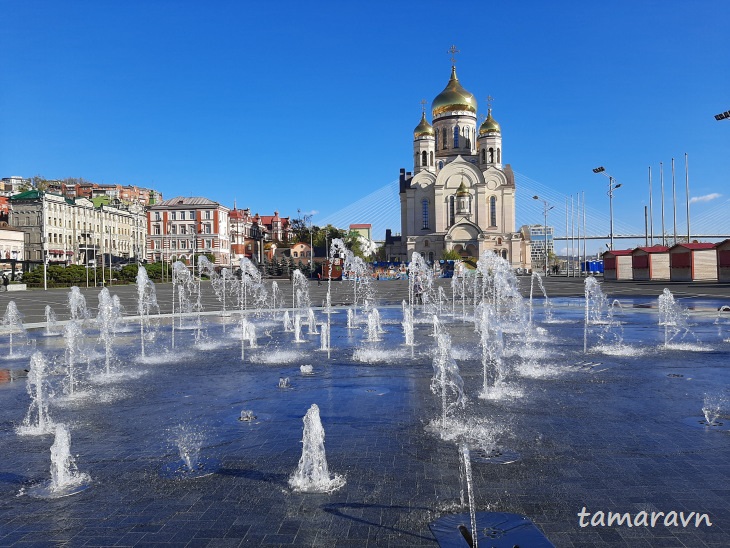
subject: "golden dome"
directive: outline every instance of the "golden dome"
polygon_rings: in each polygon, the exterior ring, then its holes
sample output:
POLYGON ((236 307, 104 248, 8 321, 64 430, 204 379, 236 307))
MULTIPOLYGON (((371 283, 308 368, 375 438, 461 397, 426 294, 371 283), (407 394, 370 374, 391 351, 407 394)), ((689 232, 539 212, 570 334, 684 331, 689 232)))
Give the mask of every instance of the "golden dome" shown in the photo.
POLYGON ((414 130, 414 139, 417 139, 421 137, 434 137, 435 133, 433 127, 430 125, 425 116, 425 112, 423 112, 421 121, 418 125, 414 130))
POLYGON ((461 86, 457 77, 455 66, 452 66, 452 71, 450 79, 446 87, 432 102, 432 113, 435 118, 443 113, 453 111, 469 111, 476 114, 477 110, 477 103, 475 97, 461 86))
POLYGON ((463 180, 462 180, 460 185, 457 190, 456 195, 459 196, 468 196, 469 192, 463 180))
POLYGON ((479 136, 485 135, 491 133, 501 133, 501 129, 499 123, 495 121, 492 117, 491 112, 491 108, 489 108, 487 117, 481 125, 479 129, 479 136))

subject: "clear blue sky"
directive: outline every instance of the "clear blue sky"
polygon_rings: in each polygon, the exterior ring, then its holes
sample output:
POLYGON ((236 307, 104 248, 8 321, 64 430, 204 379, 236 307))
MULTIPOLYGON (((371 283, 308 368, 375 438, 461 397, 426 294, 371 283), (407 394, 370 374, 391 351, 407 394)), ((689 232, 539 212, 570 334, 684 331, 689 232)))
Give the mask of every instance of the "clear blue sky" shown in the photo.
MULTIPOLYGON (((505 162, 539 185, 523 189, 517 222, 543 222, 538 203, 523 194, 539 190, 554 202, 564 194, 585 191, 589 207, 607 213, 606 179, 590 171, 600 164, 623 185, 614 198, 616 222, 643 228, 643 208, 648 202, 647 167, 655 167, 655 227, 658 223, 658 162, 678 158, 678 197, 684 200, 684 152, 689 153, 691 196, 705 199, 691 206, 698 217, 729 199, 730 120, 716 122, 714 115, 730 108, 730 1, 638 1, 394 2, 86 1, 54 2, 0 0, 0 48, 1 86, 0 176, 82 177, 98 182, 141 185, 159 189, 165 196, 202 195, 228 205, 296 216, 297 210, 318 212, 315 222, 396 179, 400 167, 412 168, 412 131, 420 119, 420 99, 430 102, 445 86, 451 69, 447 49, 453 42, 460 50, 457 67, 461 83, 478 98, 481 113, 486 113, 486 95, 494 96, 494 116, 502 124, 505 162)), ((683 201, 677 217, 685 222, 683 201)))

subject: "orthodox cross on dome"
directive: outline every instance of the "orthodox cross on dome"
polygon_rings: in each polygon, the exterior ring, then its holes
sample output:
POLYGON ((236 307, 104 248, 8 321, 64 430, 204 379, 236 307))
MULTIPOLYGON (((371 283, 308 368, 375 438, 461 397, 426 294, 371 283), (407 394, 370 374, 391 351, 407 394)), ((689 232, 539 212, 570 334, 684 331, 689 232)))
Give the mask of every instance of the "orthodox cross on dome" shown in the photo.
POLYGON ((446 52, 451 54, 451 59, 452 65, 456 65, 456 54, 460 53, 460 49, 459 51, 454 44, 446 52))
POLYGON ((488 95, 487 98, 487 105, 490 110, 492 107, 493 102, 494 98, 490 95, 488 95))
POLYGON ((426 110, 427 99, 422 99, 420 102, 422 106, 422 113, 425 114, 426 110))

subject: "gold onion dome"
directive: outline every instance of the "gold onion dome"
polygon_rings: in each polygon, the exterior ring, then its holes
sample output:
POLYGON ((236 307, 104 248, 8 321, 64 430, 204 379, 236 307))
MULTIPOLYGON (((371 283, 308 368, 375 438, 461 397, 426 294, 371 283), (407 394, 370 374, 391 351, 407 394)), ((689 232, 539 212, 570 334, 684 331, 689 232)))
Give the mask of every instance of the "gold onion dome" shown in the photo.
POLYGON ((456 195, 459 196, 468 196, 469 192, 466 187, 463 180, 462 180, 460 185, 457 190, 456 195))
POLYGON ((414 130, 414 138, 416 139, 422 137, 434 137, 435 133, 433 127, 430 125, 425 116, 425 112, 423 112, 421 121, 418 125, 414 130))
POLYGON ((491 133, 501 133, 501 129, 499 123, 492 118, 491 112, 491 108, 489 108, 487 117, 481 125, 479 129, 479 136, 485 135, 491 133))
POLYGON ((457 77, 455 66, 452 66, 452 70, 450 79, 446 87, 432 102, 432 112, 434 117, 438 116, 446 112, 457 111, 469 111, 476 114, 477 110, 477 103, 474 95, 469 92, 462 87, 457 77))

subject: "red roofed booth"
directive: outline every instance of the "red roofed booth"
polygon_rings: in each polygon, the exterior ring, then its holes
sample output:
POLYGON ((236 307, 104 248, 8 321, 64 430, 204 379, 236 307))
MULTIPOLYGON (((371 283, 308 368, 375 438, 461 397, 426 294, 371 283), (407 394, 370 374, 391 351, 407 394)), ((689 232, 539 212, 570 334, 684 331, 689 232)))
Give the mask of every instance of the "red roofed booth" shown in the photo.
POLYGON ((633 279, 631 250, 610 250, 603 253, 604 275, 604 280, 629 280, 633 279))
POLYGON ((681 243, 675 245, 669 249, 670 261, 670 279, 673 281, 717 281, 717 255, 715 244, 711 243, 681 243))
POLYGON ((670 275, 668 247, 666 246, 657 245, 648 247, 640 247, 633 250, 632 255, 632 259, 633 279, 645 281, 652 280, 670 280, 670 275))

